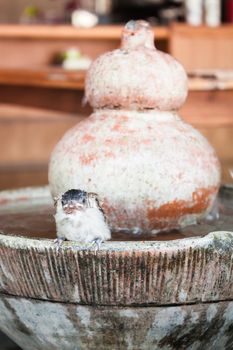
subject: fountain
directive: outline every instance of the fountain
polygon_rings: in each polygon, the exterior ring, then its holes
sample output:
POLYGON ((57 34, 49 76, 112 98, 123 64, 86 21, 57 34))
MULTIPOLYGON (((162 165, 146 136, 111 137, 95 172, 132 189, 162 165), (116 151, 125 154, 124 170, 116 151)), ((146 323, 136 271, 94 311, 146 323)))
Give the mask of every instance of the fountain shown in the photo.
POLYGON ((233 323, 233 255, 233 187, 225 185, 219 189, 220 179, 219 163, 211 146, 199 133, 180 119, 176 112, 187 96, 186 75, 181 65, 171 57, 156 50, 152 32, 146 23, 130 21, 123 30, 121 49, 103 55, 93 63, 88 73, 86 83, 86 97, 94 109, 93 115, 68 132, 55 148, 51 158, 49 174, 50 187, 22 189, 0 192, 0 328, 25 350, 82 349, 233 349, 232 327, 233 323), (74 242, 65 242, 58 251, 53 242, 56 232, 53 218, 54 210, 51 194, 58 195, 71 188, 78 188, 99 193, 112 231, 112 240, 103 243, 97 252, 84 245, 74 250, 74 242), (214 204, 218 209, 216 216, 212 208, 214 204))

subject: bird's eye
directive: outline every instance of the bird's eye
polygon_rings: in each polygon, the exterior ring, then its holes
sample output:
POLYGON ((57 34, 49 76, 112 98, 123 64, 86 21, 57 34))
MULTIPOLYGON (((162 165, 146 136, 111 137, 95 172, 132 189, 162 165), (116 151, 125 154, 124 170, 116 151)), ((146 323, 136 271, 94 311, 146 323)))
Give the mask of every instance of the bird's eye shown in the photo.
POLYGON ((82 200, 83 205, 84 204, 85 204, 86 201, 84 197, 82 200))

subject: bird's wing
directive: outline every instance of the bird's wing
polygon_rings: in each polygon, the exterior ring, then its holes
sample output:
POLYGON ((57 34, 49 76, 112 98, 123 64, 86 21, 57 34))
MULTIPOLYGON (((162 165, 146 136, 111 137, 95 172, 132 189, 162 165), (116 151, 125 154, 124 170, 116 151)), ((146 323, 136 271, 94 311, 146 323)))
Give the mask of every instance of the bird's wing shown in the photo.
MULTIPOLYGON (((100 201, 98 195, 95 193, 91 192, 89 193, 88 194, 88 198, 90 199, 94 199, 96 207, 102 212, 105 222, 107 222, 106 216, 104 211, 100 204, 100 201)), ((93 204, 92 206, 91 201, 87 201, 89 202, 89 207, 93 207, 93 204)))
POLYGON ((60 200, 60 196, 57 196, 53 198, 54 203, 54 207, 57 208, 58 201, 60 200))

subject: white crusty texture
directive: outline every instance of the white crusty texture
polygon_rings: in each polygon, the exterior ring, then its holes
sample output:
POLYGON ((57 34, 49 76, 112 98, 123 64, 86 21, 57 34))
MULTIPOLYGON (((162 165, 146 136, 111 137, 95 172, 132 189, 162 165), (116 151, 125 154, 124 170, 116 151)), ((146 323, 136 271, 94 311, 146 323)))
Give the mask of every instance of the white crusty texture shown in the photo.
POLYGON ((176 110, 180 108, 184 102, 187 96, 187 77, 182 65, 169 55, 159 51, 145 48, 130 51, 126 51, 119 49, 101 56, 93 62, 87 74, 85 92, 86 90, 86 97, 90 104, 94 108, 124 108, 132 110, 137 110, 157 108, 163 111, 176 110))
POLYGON ((93 62, 87 74, 86 83, 86 97, 93 108, 123 108, 133 110, 152 109, 156 108, 164 111, 175 110, 181 107, 185 100, 187 95, 187 77, 184 69, 181 64, 169 55, 155 49, 153 39, 153 33, 145 22, 139 21, 126 26, 122 34, 122 43, 121 48, 102 55, 93 62))
POLYGON ((58 201, 55 217, 57 232, 57 236, 61 238, 65 238, 68 240, 76 241, 82 243, 90 243, 97 239, 103 241, 107 240, 111 238, 111 234, 107 224, 105 221, 103 213, 97 208, 86 208, 84 211, 78 210, 71 214, 66 214, 62 208, 61 201, 58 201))
MULTIPOLYGON (((220 167, 214 151, 205 138, 196 130, 181 120, 176 114, 167 112, 99 111, 67 132, 55 148, 52 154, 49 169, 49 178, 50 188, 53 195, 59 195, 72 188, 80 188, 86 191, 97 193, 104 203, 116 209, 106 213, 109 222, 112 226, 135 227, 147 226, 149 221, 147 214, 148 209, 159 208, 164 205, 178 201, 183 201, 191 206, 195 201, 193 194, 216 187, 209 198, 209 206, 211 205, 217 192, 220 180, 220 167)), ((185 225, 190 222, 188 216, 181 213, 179 219, 185 225)), ((191 216, 191 222, 206 213, 194 212, 191 216)))
POLYGON ((153 49, 155 48, 154 41, 154 34, 148 22, 141 20, 136 21, 132 20, 125 25, 125 26, 122 32, 121 43, 121 48, 127 50, 135 49, 141 47, 153 49))

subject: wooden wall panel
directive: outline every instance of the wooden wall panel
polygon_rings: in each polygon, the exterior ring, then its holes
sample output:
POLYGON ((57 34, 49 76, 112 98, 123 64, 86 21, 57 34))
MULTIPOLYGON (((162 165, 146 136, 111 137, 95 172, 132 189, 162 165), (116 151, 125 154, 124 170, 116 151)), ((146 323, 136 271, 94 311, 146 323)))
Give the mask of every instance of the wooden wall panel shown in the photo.
POLYGON ((54 146, 65 132, 84 118, 77 116, 47 111, 20 107, 10 107, 10 108, 3 110, 5 108, 0 108, 0 137, 1 143, 0 164, 3 168, 29 165, 28 166, 40 164, 47 164, 51 152, 54 146), (30 116, 30 111, 32 115, 30 116))
POLYGON ((225 125, 233 125, 233 90, 208 90, 206 91, 189 91, 189 93, 186 101, 179 112, 182 117, 187 121, 193 124, 204 127, 213 128, 225 125))
POLYGON ((6 167, 0 167, 0 190, 17 188, 22 187, 39 186, 48 184, 48 168, 47 164, 42 164, 35 166, 28 166, 6 167))
POLYGON ((65 132, 83 119, 82 117, 66 113, 54 112, 47 110, 17 106, 0 105, 0 142, 1 146, 0 159, 0 189, 13 188, 25 186, 30 186, 47 184, 48 161, 52 150, 55 145, 65 132))
POLYGON ((186 25, 176 24, 171 28, 170 37, 170 53, 182 63, 187 70, 200 69, 210 69, 214 68, 227 69, 233 69, 233 25, 224 25, 220 27, 213 28, 209 27, 195 27, 186 25))

